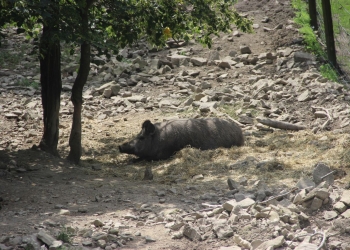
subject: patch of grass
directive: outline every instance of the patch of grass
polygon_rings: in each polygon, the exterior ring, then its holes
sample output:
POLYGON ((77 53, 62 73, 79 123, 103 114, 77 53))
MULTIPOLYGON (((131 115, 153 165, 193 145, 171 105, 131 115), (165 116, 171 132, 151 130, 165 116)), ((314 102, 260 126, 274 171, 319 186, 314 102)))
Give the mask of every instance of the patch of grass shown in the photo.
MULTIPOLYGON (((297 10, 296 15, 294 19, 295 23, 299 24, 301 26, 299 30, 303 37, 306 45, 306 49, 318 56, 322 57, 326 57, 326 52, 322 48, 322 47, 318 41, 315 33, 310 25, 310 17, 308 13, 308 6, 306 2, 301 0, 292 0, 292 4, 293 8, 297 10)), ((325 64, 320 67, 320 69, 322 76, 332 81, 338 81, 339 79, 336 70, 332 68, 329 64, 325 64)))
POLYGON ((56 238, 58 239, 56 240, 60 240, 65 243, 70 243, 71 241, 72 236, 74 236, 75 232, 75 230, 71 227, 63 227, 56 238))
POLYGON ((236 113, 238 109, 239 111, 240 107, 242 110, 241 112, 242 114, 249 113, 254 117, 258 116, 258 110, 254 109, 247 108, 243 108, 239 105, 238 104, 232 105, 228 105, 226 104, 222 106, 221 110, 232 118, 234 119, 238 119, 239 117, 236 113))
POLYGON ((296 9, 296 16, 294 20, 296 24, 300 25, 300 29, 299 30, 303 37, 306 44, 306 48, 313 53, 314 53, 319 56, 325 56, 325 52, 323 51, 321 46, 317 40, 317 38, 311 26, 310 25, 310 17, 308 13, 308 8, 307 3, 301 0, 293 0, 292 3, 293 8, 296 9))
POLYGON ((22 56, 19 54, 11 52, 13 51, 5 50, 0 50, 0 66, 3 67, 10 67, 20 64, 18 63, 22 60, 22 56))
MULTIPOLYGON (((332 16, 336 18, 334 19, 333 23, 334 27, 334 31, 338 34, 340 33, 340 26, 349 31, 350 29, 350 19, 349 15, 350 9, 350 2, 347 0, 339 0, 335 1, 331 1, 332 16)), ((318 3, 321 7, 321 1, 319 0, 318 3)))
POLYGON ((226 104, 222 106, 222 111, 231 117, 235 119, 239 118, 238 117, 236 113, 236 112, 239 108, 238 106, 226 105, 226 104))
POLYGON ((37 82, 36 81, 25 78, 21 78, 21 79, 17 81, 17 85, 27 87, 31 87, 35 89, 39 89, 40 84, 37 82))
POLYGON ((58 240, 60 240, 65 243, 69 243, 70 241, 70 236, 66 233, 61 231, 57 237, 58 240))
POLYGON ((321 65, 320 68, 321 75, 326 78, 335 82, 338 82, 339 78, 338 79, 338 75, 334 69, 328 64, 323 64, 325 65, 321 65))
POLYGON ((19 48, 15 48, 10 50, 6 49, 0 49, 0 68, 5 67, 10 69, 14 68, 22 62, 24 58, 24 54, 26 54, 26 52, 30 47, 31 45, 26 43, 22 43, 19 48))
POLYGON ((76 47, 72 44, 62 43, 61 45, 62 49, 61 51, 62 61, 72 62, 73 61, 76 63, 78 64, 80 60, 80 53, 76 54, 75 51, 76 47), (71 59, 73 58, 73 60, 71 59))
POLYGON ((26 250, 35 250, 35 247, 30 243, 29 243, 23 248, 26 250))

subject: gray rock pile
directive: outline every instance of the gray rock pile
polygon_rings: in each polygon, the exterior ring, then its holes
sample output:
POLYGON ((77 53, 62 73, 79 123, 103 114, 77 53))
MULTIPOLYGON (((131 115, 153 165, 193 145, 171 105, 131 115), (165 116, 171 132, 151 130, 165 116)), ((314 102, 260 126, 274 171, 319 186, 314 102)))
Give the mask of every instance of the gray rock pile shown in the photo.
MULTIPOLYGON (((89 77, 83 93, 84 101, 83 118, 102 120, 117 117, 126 113, 145 112, 152 110, 171 110, 175 112, 191 111, 192 112, 221 114, 220 107, 226 106, 234 108, 241 124, 248 128, 259 129, 267 129, 253 119, 260 116, 295 124, 302 124, 315 132, 327 129, 343 129, 349 126, 350 122, 349 114, 350 110, 348 102, 350 93, 343 85, 326 80, 312 66, 317 64, 313 56, 302 51, 302 47, 295 45, 270 52, 256 54, 246 45, 242 46, 236 51, 232 51, 225 55, 216 50, 211 51, 206 57, 200 57, 194 49, 185 47, 170 50, 166 58, 156 54, 152 58, 146 53, 128 51, 128 59, 120 63, 113 57, 109 60, 105 59, 93 60, 89 77), (242 110, 256 110, 253 115, 242 110), (275 67, 274 73, 266 74, 270 69, 275 67), (99 110, 102 105, 105 109, 99 110)), ((40 91, 30 86, 20 86, 21 81, 37 82, 40 76, 31 68, 12 71, 0 70, 0 90, 2 97, 1 110, 5 119, 18 121, 15 131, 30 143, 32 135, 37 135, 41 117, 40 91), (30 131, 22 129, 24 124, 31 127, 30 131), (23 96, 20 100, 11 101, 15 96, 23 96)), ((70 93, 78 64, 69 62, 63 70, 63 92, 60 113, 63 119, 70 119, 73 109, 70 99, 70 93)), ((0 142, 1 147, 17 148, 22 146, 20 142, 5 136, 0 142)))

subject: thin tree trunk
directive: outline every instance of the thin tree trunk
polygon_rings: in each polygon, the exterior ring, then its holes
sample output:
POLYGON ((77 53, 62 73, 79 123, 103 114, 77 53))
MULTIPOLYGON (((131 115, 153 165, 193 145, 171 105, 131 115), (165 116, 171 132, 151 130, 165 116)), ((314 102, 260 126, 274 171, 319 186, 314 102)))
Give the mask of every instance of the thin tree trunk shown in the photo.
POLYGON ((43 31, 40 40, 40 57, 41 89, 43 112, 44 131, 43 136, 39 145, 39 148, 56 156, 59 156, 57 149, 59 134, 59 121, 60 99, 62 86, 61 77, 61 65, 60 67, 61 56, 59 34, 58 21, 59 13, 56 12, 48 22, 44 23, 43 31))
MULTIPOLYGON (((85 41, 81 45, 81 52, 80 65, 77 77, 74 83, 72 90, 71 100, 74 106, 73 120, 72 125, 69 142, 70 147, 70 151, 67 159, 75 163, 75 164, 79 164, 82 153, 81 140, 81 130, 82 132, 81 123, 81 117, 82 105, 83 101, 82 98, 82 94, 83 88, 87 80, 90 68, 90 44, 85 41)), ((88 35, 88 5, 85 10, 81 12, 83 34, 86 36, 88 35)))

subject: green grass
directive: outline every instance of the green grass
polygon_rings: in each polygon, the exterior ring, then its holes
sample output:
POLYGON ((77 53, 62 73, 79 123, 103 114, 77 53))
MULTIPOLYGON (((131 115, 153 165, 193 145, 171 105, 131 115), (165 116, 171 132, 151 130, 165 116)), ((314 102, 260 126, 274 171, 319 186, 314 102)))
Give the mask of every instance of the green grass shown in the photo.
POLYGON ((70 243, 70 237, 67 233, 63 232, 60 232, 58 236, 57 237, 58 240, 60 240, 65 243, 70 243))
POLYGON ((310 17, 308 13, 308 7, 306 3, 302 0, 293 0, 292 3, 293 8, 296 9, 296 16, 294 20, 296 24, 300 25, 300 29, 299 30, 301 34, 302 34, 306 44, 306 48, 313 53, 319 56, 325 56, 325 53, 317 40, 317 38, 313 30, 310 25, 310 17))
POLYGON ((9 67, 11 68, 19 64, 19 63, 22 59, 22 57, 20 54, 11 52, 12 51, 4 50, 0 50, 0 67, 4 67, 5 68, 9 67))
MULTIPOLYGON (((340 30, 340 26, 341 26, 345 29, 350 32, 350 1, 348 0, 338 0, 334 1, 331 1, 332 14, 333 18, 333 24, 335 33, 339 34, 340 30)), ((318 1, 318 4, 321 4, 321 1, 318 1)))
POLYGON ((62 227, 60 232, 58 234, 56 238, 59 240, 60 240, 65 243, 70 243, 72 239, 72 238, 75 234, 75 230, 71 227, 62 227))
POLYGON ((17 85, 25 87, 31 87, 35 89, 38 89, 40 85, 39 83, 33 80, 32 80, 25 78, 21 78, 21 79, 17 81, 17 85))
POLYGON ((339 81, 338 75, 334 69, 328 64, 325 64, 320 66, 320 72, 322 76, 332 81, 337 82, 339 81))
POLYGON ((12 50, 2 49, 0 46, 0 68, 5 68, 12 69, 16 67, 24 60, 24 55, 30 47, 31 45, 26 43, 22 43, 20 47, 18 49, 16 48, 10 49, 12 50))
POLYGON ((255 109, 251 108, 244 108, 240 105, 232 105, 226 104, 221 107, 222 108, 222 112, 225 113, 234 119, 239 119, 239 115, 236 114, 237 110, 241 109, 242 110, 241 113, 244 114, 248 112, 252 114, 253 118, 254 117, 258 116, 259 111, 255 109))
MULTIPOLYGON (((296 12, 296 16, 294 20, 296 24, 301 25, 299 30, 303 37, 306 45, 306 49, 317 56, 321 57, 326 58, 326 52, 322 48, 321 44, 317 40, 316 34, 315 33, 310 25, 310 17, 308 13, 308 6, 306 2, 302 0, 292 0, 292 5, 296 12)), ((325 64, 320 67, 320 71, 323 77, 333 81, 338 81, 339 79, 337 73, 333 67, 329 64, 325 64)), ((345 0, 343 1, 349 1, 345 0)), ((338 0, 341 1, 343 0, 338 0)))

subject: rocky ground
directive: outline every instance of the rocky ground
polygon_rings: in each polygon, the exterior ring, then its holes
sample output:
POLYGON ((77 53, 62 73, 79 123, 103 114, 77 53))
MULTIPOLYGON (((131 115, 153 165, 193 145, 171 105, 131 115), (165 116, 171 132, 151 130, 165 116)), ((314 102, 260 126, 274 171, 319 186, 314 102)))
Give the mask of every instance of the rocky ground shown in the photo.
POLYGON ((214 44, 211 50, 194 43, 177 45, 169 42, 170 47, 156 52, 141 41, 136 47, 120 51, 125 58, 121 63, 114 58, 94 57, 87 85, 84 90, 83 125, 83 154, 81 166, 73 165, 64 160, 69 150, 68 142, 73 108, 69 98, 78 65, 78 51, 73 57, 63 48, 63 90, 61 102, 59 151, 62 158, 55 158, 31 147, 39 143, 42 133, 42 114, 39 81, 39 65, 37 59, 29 53, 33 45, 13 29, 9 29, 7 38, 0 50, 0 134, 0 249, 88 248, 103 249, 344 249, 350 249, 349 151, 349 106, 350 92, 347 86, 329 81, 319 74, 317 58, 304 51, 302 40, 293 21, 293 13, 289 1, 268 1, 253 0, 239 2, 235 7, 254 22, 254 34, 242 34, 233 27, 233 32, 214 39, 214 44), (137 134, 144 119, 160 121, 177 117, 204 117, 209 116, 230 117, 238 121, 244 130, 246 141, 245 147, 204 151, 186 148, 169 160, 156 162, 133 162, 134 157, 120 154, 116 146, 137 134), (152 169, 154 177, 152 181, 143 180, 145 169, 152 169))

